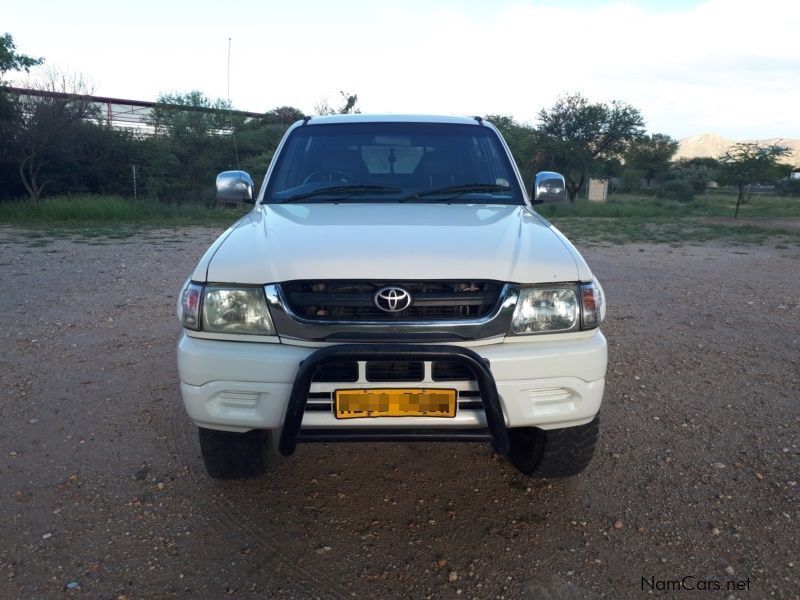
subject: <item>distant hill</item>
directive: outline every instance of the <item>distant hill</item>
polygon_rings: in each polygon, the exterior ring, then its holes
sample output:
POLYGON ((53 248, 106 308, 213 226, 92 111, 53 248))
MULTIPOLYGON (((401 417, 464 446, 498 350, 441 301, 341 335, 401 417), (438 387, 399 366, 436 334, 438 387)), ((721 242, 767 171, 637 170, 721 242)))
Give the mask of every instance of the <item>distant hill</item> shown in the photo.
POLYGON ((771 138, 767 139, 745 140, 733 140, 711 133, 707 133, 679 140, 679 147, 674 159, 702 157, 712 157, 717 158, 725 153, 727 149, 740 141, 758 143, 764 145, 778 144, 789 148, 791 153, 784 158, 784 162, 800 167, 800 139, 771 138))

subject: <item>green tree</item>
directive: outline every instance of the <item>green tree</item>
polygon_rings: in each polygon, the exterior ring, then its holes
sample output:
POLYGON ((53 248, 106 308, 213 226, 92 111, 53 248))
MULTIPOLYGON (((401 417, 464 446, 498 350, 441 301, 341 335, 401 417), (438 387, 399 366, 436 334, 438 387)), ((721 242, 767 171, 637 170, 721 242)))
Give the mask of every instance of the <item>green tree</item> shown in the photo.
POLYGON ((16 167, 20 179, 31 200, 38 201, 46 187, 71 175, 69 167, 74 164, 77 156, 74 145, 78 130, 85 121, 97 116, 97 107, 89 100, 90 86, 81 76, 50 70, 43 79, 30 86, 34 93, 16 96, 12 101, 13 107, 12 114, 3 123, 6 154, 16 167))
POLYGON ((718 158, 708 157, 694 157, 692 158, 682 158, 673 162, 673 165, 678 168, 691 167, 705 167, 715 174, 720 164, 718 158))
POLYGON ((158 134, 139 143, 139 160, 144 192, 171 201, 213 201, 213 181, 219 171, 241 168, 251 173, 258 186, 284 134, 292 124, 303 117, 303 112, 291 106, 276 107, 260 116, 246 116, 236 112, 226 100, 211 100, 199 91, 161 95, 150 119, 158 134))
POLYGON ((671 161, 678 148, 678 142, 666 134, 645 135, 631 142, 624 155, 625 164, 642 172, 646 184, 649 188, 655 178, 668 172, 670 168, 671 161))
POLYGON ((142 140, 129 129, 117 129, 85 120, 75 128, 70 143, 74 152, 73 163, 76 168, 70 168, 69 176, 56 182, 52 191, 56 193, 84 193, 130 196, 134 194, 133 167, 136 165, 137 193, 142 196, 144 192, 139 154, 142 140))
POLYGON ((341 107, 337 108, 331 106, 327 98, 324 99, 315 104, 314 108, 316 115, 354 114, 362 112, 357 107, 358 98, 357 94, 344 91, 339 91, 342 101, 341 107))
POLYGON ((540 123, 536 130, 536 140, 537 154, 534 160, 537 168, 558 171, 564 175, 570 200, 574 201, 590 177, 605 177, 620 169, 620 160, 631 143, 642 135, 644 122, 639 110, 619 101, 608 103, 592 103, 579 93, 559 98, 552 108, 541 110, 539 114, 540 123))
POLYGON ((789 153, 789 149, 778 145, 762 146, 756 143, 737 143, 720 158, 719 177, 721 183, 737 186, 738 194, 734 218, 738 218, 739 208, 747 192, 751 191, 754 184, 772 181, 781 177, 791 170, 791 166, 785 165, 778 161, 789 153))
POLYGON ((343 103, 339 110, 339 114, 356 114, 361 112, 359 108, 356 107, 358 100, 358 95, 342 91, 340 93, 343 98, 343 103))
POLYGON ((781 180, 776 183, 775 190, 777 195, 800 197, 800 178, 795 178, 791 179, 787 178, 781 180))
POLYGON ((704 194, 707 189, 709 184, 713 181, 717 172, 704 165, 689 164, 684 166, 675 166, 670 172, 667 177, 669 179, 676 179, 686 181, 692 188, 694 194, 704 194))
POLYGON ((673 178, 665 181, 656 186, 655 191, 656 195, 662 198, 674 200, 681 202, 690 202, 694 197, 694 190, 691 183, 685 179, 673 178))
POLYGON ((14 121, 18 106, 15 101, 16 97, 6 90, 10 82, 5 79, 9 73, 22 71, 27 72, 33 67, 41 65, 44 59, 31 57, 17 52, 13 37, 10 33, 0 34, 0 197, 13 197, 21 193, 22 189, 18 174, 11 144, 15 125, 14 121))
POLYGON ((294 107, 288 106, 281 106, 270 110, 265 113, 262 122, 266 124, 273 124, 282 125, 287 127, 299 120, 303 119, 304 113, 300 110, 294 107))
POLYGON ((146 145, 143 174, 147 173, 148 190, 161 198, 176 201, 213 200, 213 179, 218 172, 238 165, 238 150, 235 137, 232 133, 243 128, 245 119, 239 114, 232 112, 229 101, 221 99, 211 100, 197 90, 184 93, 160 94, 149 120, 155 129, 157 139, 146 145), (168 172, 164 172, 164 164, 174 167, 168 172))
POLYGON ((157 134, 165 133, 172 137, 187 140, 194 138, 203 138, 209 135, 226 131, 234 125, 231 121, 230 104, 227 100, 219 99, 212 101, 199 91, 194 90, 186 93, 166 93, 159 96, 151 116, 151 123, 155 128, 157 134))
POLYGON ((641 170, 630 167, 626 165, 626 167, 621 171, 619 184, 618 191, 625 193, 632 193, 639 192, 642 188, 642 182, 644 178, 644 174, 641 170))
POLYGON ((486 120, 494 124, 503 136, 513 155, 524 181, 530 185, 533 179, 534 169, 535 130, 532 126, 518 122, 513 117, 506 115, 487 115, 486 120))
POLYGON ((6 33, 0 36, 0 85, 4 85, 5 76, 8 72, 17 71, 22 71, 29 72, 30 68, 40 65, 45 61, 41 58, 35 58, 22 54, 16 52, 16 46, 10 33, 6 33))
POLYGON ((288 106, 281 106, 266 112, 261 119, 247 121, 237 133, 242 169, 249 172, 253 177, 256 187, 260 187, 261 181, 268 167, 281 140, 288 129, 293 123, 303 118, 304 113, 296 108, 288 106))

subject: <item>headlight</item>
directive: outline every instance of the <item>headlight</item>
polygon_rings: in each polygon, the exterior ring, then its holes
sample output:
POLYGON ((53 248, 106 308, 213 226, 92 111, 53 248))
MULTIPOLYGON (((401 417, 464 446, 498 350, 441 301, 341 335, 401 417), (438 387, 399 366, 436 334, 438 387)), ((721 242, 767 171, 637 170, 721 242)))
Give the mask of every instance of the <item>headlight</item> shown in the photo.
POLYGON ((215 286, 206 286, 202 306, 202 331, 223 333, 273 335, 275 331, 267 307, 263 288, 234 288, 215 286))
POLYGON ((580 323, 580 307, 575 286, 556 288, 522 288, 512 322, 510 333, 516 335, 563 332, 574 330, 578 328, 580 323))
POLYGON ((182 291, 179 303, 179 318, 183 326, 191 330, 219 333, 262 335, 274 335, 275 331, 268 310, 263 288, 253 287, 204 286, 197 283, 187 282, 182 291))
POLYGON ((525 287, 521 289, 509 334, 516 335, 568 332, 578 330, 587 330, 599 327, 605 316, 606 311, 603 291, 597 280, 571 285, 564 285, 556 287, 525 287))

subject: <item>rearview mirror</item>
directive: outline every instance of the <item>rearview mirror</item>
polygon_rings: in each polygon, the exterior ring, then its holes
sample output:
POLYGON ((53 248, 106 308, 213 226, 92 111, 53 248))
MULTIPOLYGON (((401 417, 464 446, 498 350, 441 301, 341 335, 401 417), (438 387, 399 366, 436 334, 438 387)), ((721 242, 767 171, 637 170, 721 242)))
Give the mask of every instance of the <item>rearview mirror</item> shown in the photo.
POLYGON ((247 172, 239 170, 220 172, 216 179, 216 202, 230 204, 249 203, 253 203, 254 195, 254 184, 252 178, 247 172))
POLYGON ((564 177, 559 173, 547 171, 543 171, 536 174, 532 189, 532 203, 536 204, 560 202, 566 200, 566 189, 564 177))

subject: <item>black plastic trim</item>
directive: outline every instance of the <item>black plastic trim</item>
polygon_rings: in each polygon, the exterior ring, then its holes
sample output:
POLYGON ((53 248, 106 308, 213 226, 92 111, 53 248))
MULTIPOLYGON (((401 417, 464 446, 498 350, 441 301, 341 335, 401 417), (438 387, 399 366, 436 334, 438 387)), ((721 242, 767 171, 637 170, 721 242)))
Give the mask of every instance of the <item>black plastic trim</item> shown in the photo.
POLYGON ((483 408, 483 403, 480 401, 470 401, 466 402, 459 402, 458 408, 462 410, 479 410, 483 408))
POLYGON ((306 443, 313 442, 372 442, 395 441, 417 441, 422 442, 443 441, 448 442, 455 441, 476 442, 489 441, 493 438, 486 428, 452 428, 430 429, 398 428, 364 428, 328 429, 320 428, 318 429, 302 429, 297 437, 297 441, 306 443))
MULTIPOLYGON (((462 347, 443 345, 367 344, 344 344, 320 349, 308 356, 299 366, 288 404, 279 443, 279 450, 282 455, 289 456, 293 454, 299 441, 306 441, 310 430, 300 431, 312 378, 318 366, 329 361, 345 360, 366 361, 370 360, 425 361, 447 360, 461 363, 473 372, 478 384, 492 447, 498 454, 507 455, 511 446, 495 382, 486 361, 472 350, 462 347)), ((460 429, 452 429, 452 438, 445 437, 441 439, 458 439, 460 429)), ((341 435, 330 432, 350 431, 350 429, 330 429, 326 433, 335 436, 341 435)), ((377 428, 364 429, 359 430, 366 435, 368 431, 382 431, 377 428)), ((448 431, 439 429, 440 435, 444 436, 448 431)))

